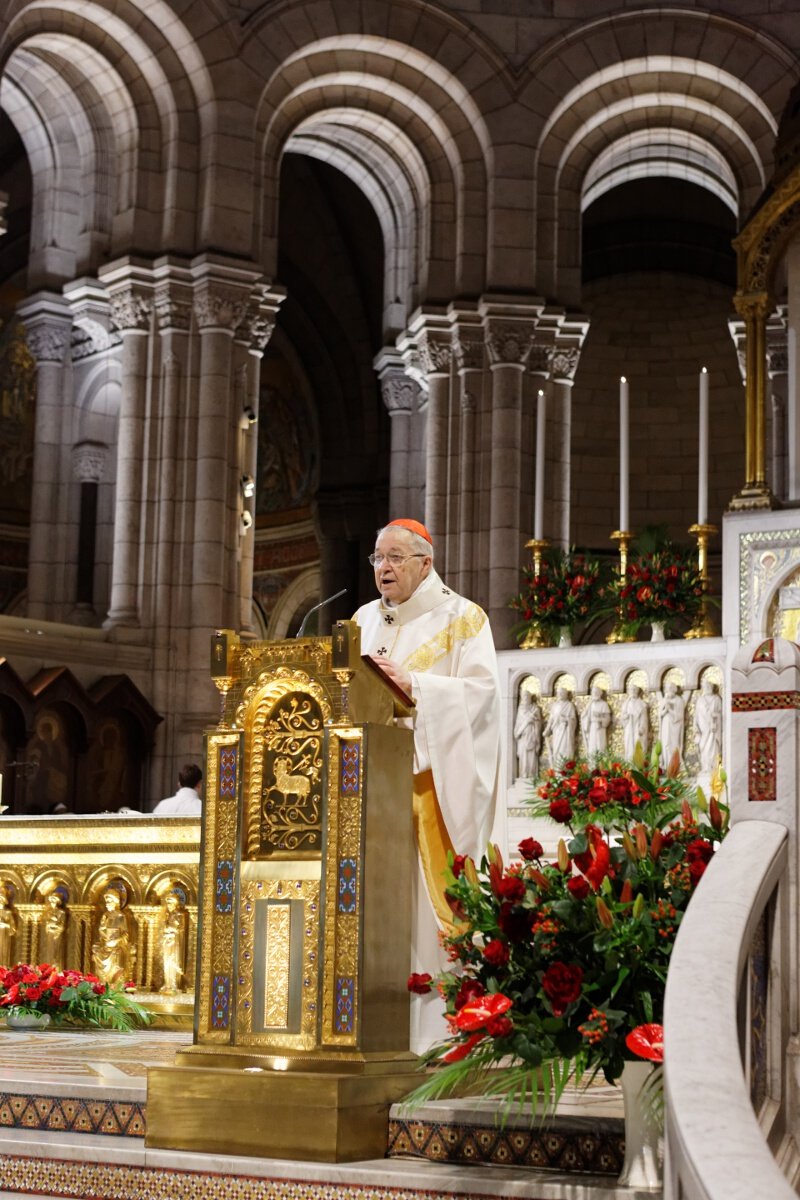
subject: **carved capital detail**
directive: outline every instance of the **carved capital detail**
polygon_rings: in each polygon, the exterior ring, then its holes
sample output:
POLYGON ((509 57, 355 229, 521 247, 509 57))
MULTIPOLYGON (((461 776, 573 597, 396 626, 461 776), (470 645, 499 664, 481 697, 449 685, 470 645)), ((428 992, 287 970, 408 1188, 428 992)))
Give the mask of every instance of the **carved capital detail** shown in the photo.
POLYGON ((197 322, 201 330, 216 328, 233 332, 241 323, 248 307, 248 296, 242 290, 204 279, 199 285, 195 294, 194 309, 197 322))
POLYGON ((122 332, 128 331, 145 332, 149 329, 149 325, 152 308, 152 302, 149 296, 131 284, 109 294, 109 301, 112 325, 122 332))
POLYGON ((491 365, 526 365, 531 352, 534 328, 524 323, 492 320, 488 325, 486 342, 491 365))
POLYGON ((482 369, 484 361, 484 338, 466 337, 459 333, 454 336, 453 346, 457 367, 459 371, 482 369))
POLYGON ((37 363, 62 363, 71 337, 71 328, 65 323, 52 323, 38 322, 34 324, 25 324, 25 339, 30 350, 37 363))
POLYGON ((419 385, 403 372, 398 372, 385 375, 381 382, 382 399, 387 410, 392 416, 398 413, 411 413, 415 410, 420 390, 419 385))
POLYGON ((417 337, 417 348, 422 368, 426 376, 449 374, 452 357, 452 346, 449 332, 442 330, 423 329, 417 337))
POLYGON ((567 347, 556 346, 550 349, 548 357, 550 375, 555 380, 573 380, 578 366, 580 356, 578 348, 573 346, 567 347))
POLYGON ((192 306, 188 292, 184 288, 178 293, 167 285, 156 290, 154 305, 158 328, 161 333, 172 330, 187 333, 191 326, 192 306))
POLYGON ((74 445, 72 449, 72 465, 75 478, 82 483, 99 483, 104 476, 108 455, 108 446, 104 443, 87 441, 74 445))

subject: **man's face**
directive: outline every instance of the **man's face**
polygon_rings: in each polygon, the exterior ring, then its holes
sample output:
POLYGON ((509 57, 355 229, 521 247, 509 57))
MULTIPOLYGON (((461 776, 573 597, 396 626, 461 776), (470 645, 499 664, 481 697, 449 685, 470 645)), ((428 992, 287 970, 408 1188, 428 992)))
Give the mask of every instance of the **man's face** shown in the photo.
POLYGON ((376 541, 375 552, 384 556, 383 561, 374 568, 376 585, 383 599, 395 605, 407 601, 431 570, 432 558, 428 555, 419 555, 415 548, 410 533, 400 527, 391 527, 384 530, 376 541), (387 555, 401 555, 405 560, 396 566, 388 561, 387 555))

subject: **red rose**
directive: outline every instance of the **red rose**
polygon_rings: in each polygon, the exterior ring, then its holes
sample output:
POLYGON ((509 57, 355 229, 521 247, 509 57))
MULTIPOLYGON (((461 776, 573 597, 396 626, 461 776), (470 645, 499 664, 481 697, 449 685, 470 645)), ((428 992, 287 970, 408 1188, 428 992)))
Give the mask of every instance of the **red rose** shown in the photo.
POLYGON ((509 960, 509 950, 507 945, 499 939, 492 939, 485 946, 483 952, 483 956, 485 960, 489 965, 497 967, 506 965, 509 960))
POLYGON ((432 976, 427 973, 413 973, 408 977, 407 986, 409 992, 422 995, 427 994, 431 991, 432 976))
POLYGON ((590 886, 586 879, 581 876, 574 876, 567 882, 567 887, 572 896, 578 900, 582 900, 589 894, 590 886))
POLYGON ((566 824, 572 819, 572 810, 569 801, 565 799, 560 799, 552 802, 549 807, 549 813, 552 819, 557 822, 566 824))
POLYGON ((531 861, 540 859, 543 853, 543 847, 538 841, 530 837, 524 839, 519 843, 518 848, 520 855, 527 861, 531 861))
POLYGON ((499 899, 508 901, 512 903, 517 903, 524 898, 526 890, 524 881, 519 876, 513 875, 506 875, 498 881, 496 892, 499 899))
POLYGON ((474 979, 465 979, 462 983, 453 1003, 457 1012, 466 1004, 481 997, 485 994, 485 989, 481 983, 474 979))
POLYGON ((452 867, 453 873, 456 879, 460 877, 463 872, 467 856, 458 854, 454 856, 452 867))
POLYGON ((686 850, 686 858, 689 863, 700 861, 706 866, 714 855, 714 848, 712 844, 701 838, 696 838, 687 845, 686 850))
POLYGON ((563 1015, 569 1005, 577 1000, 580 996, 583 976, 583 969, 577 964, 569 965, 559 962, 554 962, 545 972, 542 979, 542 988, 551 1005, 553 1013, 557 1017, 563 1015))

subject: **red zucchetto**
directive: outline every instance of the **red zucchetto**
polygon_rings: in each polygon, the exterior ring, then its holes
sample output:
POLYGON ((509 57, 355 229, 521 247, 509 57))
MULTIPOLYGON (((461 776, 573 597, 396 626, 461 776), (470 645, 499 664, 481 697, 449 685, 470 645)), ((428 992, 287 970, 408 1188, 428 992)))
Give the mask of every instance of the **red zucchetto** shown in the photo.
POLYGON ((400 518, 389 521, 387 527, 398 526, 405 528, 414 533, 422 537, 432 545, 432 538, 426 527, 420 522, 413 519, 403 518, 400 518))

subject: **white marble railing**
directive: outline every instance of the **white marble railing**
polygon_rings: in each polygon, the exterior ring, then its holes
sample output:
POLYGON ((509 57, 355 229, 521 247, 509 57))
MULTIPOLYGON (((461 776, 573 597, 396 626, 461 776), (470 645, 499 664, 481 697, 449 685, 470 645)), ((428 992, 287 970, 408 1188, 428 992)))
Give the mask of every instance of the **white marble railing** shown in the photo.
POLYGON ((792 1177, 796 1174, 796 1153, 791 1133, 792 1080, 787 1057, 791 1001, 789 929, 790 883, 788 864, 789 831, 782 824, 746 819, 731 829, 702 880, 681 925, 671 959, 665 1002, 666 1158, 664 1200, 796 1200, 796 1194, 775 1158, 792 1177))

